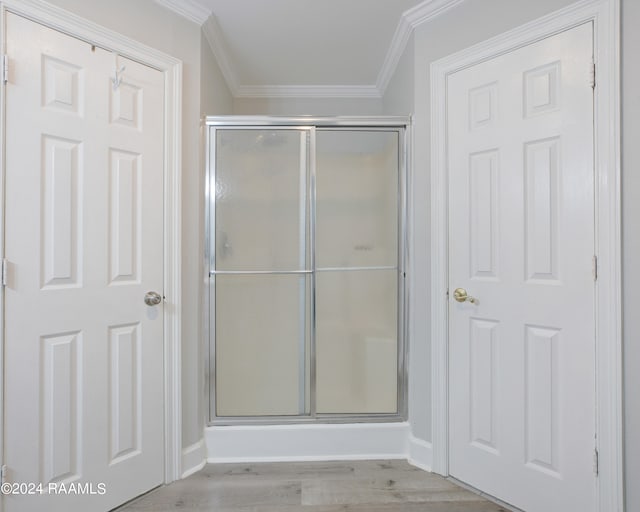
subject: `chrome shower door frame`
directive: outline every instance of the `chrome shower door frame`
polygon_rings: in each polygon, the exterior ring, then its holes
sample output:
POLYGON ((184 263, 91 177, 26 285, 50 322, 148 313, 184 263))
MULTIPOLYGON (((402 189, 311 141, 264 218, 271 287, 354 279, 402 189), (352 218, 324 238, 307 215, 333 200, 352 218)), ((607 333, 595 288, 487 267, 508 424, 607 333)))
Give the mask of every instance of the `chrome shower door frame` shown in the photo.
MULTIPOLYGON (((407 331, 408 318, 407 255, 408 168, 410 117, 294 117, 248 116, 209 116, 205 121, 206 168, 205 173, 205 245, 204 264, 206 271, 204 278, 205 283, 203 325, 205 343, 208 350, 208 362, 205 373, 208 379, 209 401, 208 425, 258 425, 281 424, 386 422, 401 422, 407 419, 408 350, 407 331), (393 413, 360 413, 336 414, 318 413, 316 409, 316 275, 318 271, 343 269, 317 269, 315 259, 316 197, 316 130, 396 131, 398 135, 398 214, 397 265, 393 267, 377 267, 349 268, 343 270, 397 270, 397 410, 393 413), (308 244, 301 239, 308 251, 305 268, 301 270, 259 271, 217 271, 215 263, 216 165, 216 132, 222 130, 249 130, 253 129, 296 130, 307 134, 307 175, 305 195, 305 206, 307 213, 308 244), (304 389, 299 390, 301 413, 297 415, 275 416, 216 416, 216 388, 215 296, 216 276, 227 274, 294 274, 309 276, 311 289, 309 294, 310 310, 309 356, 301 349, 299 367, 306 369, 300 381, 304 381, 304 389)), ((306 343, 303 336, 300 343, 306 343)))

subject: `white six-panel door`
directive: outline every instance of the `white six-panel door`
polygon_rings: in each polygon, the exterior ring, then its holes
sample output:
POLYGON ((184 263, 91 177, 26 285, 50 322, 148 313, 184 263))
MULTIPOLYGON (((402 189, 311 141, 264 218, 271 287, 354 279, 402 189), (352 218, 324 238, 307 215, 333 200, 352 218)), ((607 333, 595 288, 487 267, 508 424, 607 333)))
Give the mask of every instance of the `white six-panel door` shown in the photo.
POLYGON ((449 187, 450 475, 528 512, 594 511, 595 507, 594 441, 595 431, 595 348, 593 252, 594 246, 593 92, 590 74, 592 58, 592 24, 586 24, 450 75, 447 88, 449 187), (457 302, 453 294, 460 287, 477 301, 457 302))
POLYGON ((163 292, 163 125, 164 89, 162 73, 9 13, 6 30, 10 75, 6 90, 6 257, 8 261, 8 283, 5 290, 5 459, 8 482, 41 483, 47 492, 50 484, 91 484, 95 494, 4 496, 5 511, 105 511, 163 483, 163 305, 147 306, 143 300, 147 291, 163 292))

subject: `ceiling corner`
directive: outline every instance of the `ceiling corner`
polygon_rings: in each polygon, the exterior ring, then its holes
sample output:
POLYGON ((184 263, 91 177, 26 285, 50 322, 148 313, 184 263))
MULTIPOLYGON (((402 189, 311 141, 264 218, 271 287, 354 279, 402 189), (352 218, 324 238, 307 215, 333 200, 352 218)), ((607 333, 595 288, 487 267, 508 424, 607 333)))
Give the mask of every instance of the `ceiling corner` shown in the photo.
POLYGON ((402 56, 413 31, 413 28, 406 18, 404 13, 399 22, 381 68, 376 81, 376 86, 380 95, 383 96, 402 56))
POLYGON ((216 59, 225 80, 233 97, 240 98, 282 98, 286 97, 309 98, 382 98, 395 72, 415 28, 434 19, 465 0, 425 0, 402 14, 378 74, 375 84, 355 86, 333 85, 316 86, 312 85, 255 85, 241 84, 226 41, 215 15, 199 0, 155 0, 156 3, 165 7, 199 25, 216 59))
POLYGON ((206 7, 194 0, 155 0, 156 3, 197 24, 200 26, 204 24, 211 14, 211 11, 206 7))
POLYGON ((395 32, 376 81, 376 86, 379 92, 380 96, 384 96, 390 81, 405 50, 413 31, 416 27, 433 19, 459 4, 465 0, 426 0, 416 6, 404 12, 400 20, 395 32))
POLYGON ((428 22, 464 1, 465 0, 426 0, 413 8, 408 10, 403 14, 403 18, 410 24, 413 29, 422 24, 428 22))
POLYGON ((211 15, 202 25, 202 31, 217 61, 217 63, 231 93, 235 98, 238 94, 239 87, 237 75, 234 70, 225 39, 220 28, 215 15, 211 15))

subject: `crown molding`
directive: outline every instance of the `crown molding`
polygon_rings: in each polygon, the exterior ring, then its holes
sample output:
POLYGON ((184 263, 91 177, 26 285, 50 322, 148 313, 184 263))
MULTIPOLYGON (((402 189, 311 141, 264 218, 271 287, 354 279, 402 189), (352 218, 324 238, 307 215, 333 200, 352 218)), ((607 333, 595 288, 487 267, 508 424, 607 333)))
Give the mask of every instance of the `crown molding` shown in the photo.
POLYGON ((211 11, 201 4, 194 0, 155 0, 156 3, 164 7, 201 26, 208 19, 211 14, 211 11))
POLYGON ((380 96, 383 96, 403 54, 413 32, 413 28, 407 20, 404 14, 399 22, 379 73, 376 82, 376 88, 378 89, 380 96))
POLYGON ((239 91, 238 78, 232 65, 231 60, 226 42, 216 17, 212 13, 202 25, 203 34, 216 59, 222 74, 233 97, 237 97, 239 91))
POLYGON ((430 21, 444 13, 450 9, 462 3, 465 0, 425 0, 425 1, 410 9, 404 12, 403 16, 413 29, 422 24, 430 21))
POLYGON ((454 7, 463 2, 465 0, 426 0, 416 6, 404 12, 400 20, 393 37, 388 51, 376 81, 376 85, 380 96, 384 96, 385 92, 410 39, 415 28, 434 19, 454 7))
POLYGON ((240 98, 349 98, 380 99, 381 97, 377 88, 375 85, 324 85, 320 86, 314 85, 260 85, 256 86, 240 85, 237 89, 235 97, 240 98))

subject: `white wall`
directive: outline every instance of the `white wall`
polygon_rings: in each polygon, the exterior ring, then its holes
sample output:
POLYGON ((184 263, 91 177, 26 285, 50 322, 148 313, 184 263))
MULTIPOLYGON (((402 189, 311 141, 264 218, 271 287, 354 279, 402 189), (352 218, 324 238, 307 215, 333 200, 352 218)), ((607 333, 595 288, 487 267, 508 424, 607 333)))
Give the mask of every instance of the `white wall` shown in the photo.
POLYGON ((640 195, 640 61, 638 54, 640 47, 640 2, 636 0, 622 0, 622 203, 623 231, 623 330, 625 385, 625 437, 626 503, 628 512, 640 511, 640 416, 640 400, 637 395, 640 388, 640 316, 635 308, 640 305, 637 289, 640 279, 640 214, 638 203, 640 195))
MULTIPOLYGON (((414 236, 409 236, 409 278, 411 283, 408 310, 409 315, 408 344, 409 355, 408 414, 412 432, 423 441, 429 441, 431 399, 430 390, 430 359, 429 346, 425 341, 424 334, 430 326, 425 312, 429 307, 428 303, 418 303, 420 309, 415 310, 416 282, 425 283, 415 276, 424 276, 424 261, 414 260, 416 247, 414 236)), ((383 110, 385 115, 413 115, 415 111, 415 39, 412 34, 400 59, 383 97, 383 110)), ((416 211, 428 214, 428 204, 413 204, 417 197, 415 180, 417 179, 417 186, 425 186, 423 182, 428 173, 414 166, 409 166, 409 180, 408 229, 411 234, 416 211)), ((427 466, 431 465, 428 458, 411 455, 415 462, 419 462, 427 466)), ((422 249, 418 254, 425 254, 424 244, 425 236, 417 238, 422 249)), ((418 222, 421 230, 428 225, 428 218, 418 222)), ((414 150, 413 137, 411 137, 410 153, 414 150)))
POLYGON ((190 272, 188 284, 185 276, 184 293, 192 294, 197 303, 197 334, 192 343, 185 347, 182 357, 183 387, 182 391, 183 413, 183 429, 189 428, 188 437, 183 434, 183 471, 189 472, 198 467, 206 451, 202 441, 203 429, 208 419, 208 382, 206 377, 208 348, 208 330, 204 328, 207 317, 204 313, 203 304, 208 304, 204 297, 208 292, 208 274, 203 257, 205 240, 204 236, 205 228, 204 224, 205 208, 204 194, 205 186, 205 136, 203 120, 207 115, 227 115, 232 113, 233 99, 210 46, 205 36, 201 33, 200 40, 200 163, 194 190, 188 200, 198 205, 197 217, 191 220, 191 233, 198 238, 198 250, 185 255, 185 265, 197 268, 198 273, 190 272))
POLYGON ((234 102, 233 113, 237 115, 273 115, 288 116, 307 115, 320 116, 378 115, 382 113, 382 100, 378 99, 340 98, 236 98, 234 102))
POLYGON ((414 36, 412 35, 409 40, 405 49, 399 61, 382 99, 383 107, 383 113, 386 115, 411 115, 414 111, 414 74, 415 65, 414 36))
POLYGON ((202 117, 210 115, 227 115, 232 114, 233 108, 233 98, 230 92, 210 46, 203 33, 201 36, 200 81, 200 111, 202 117))

